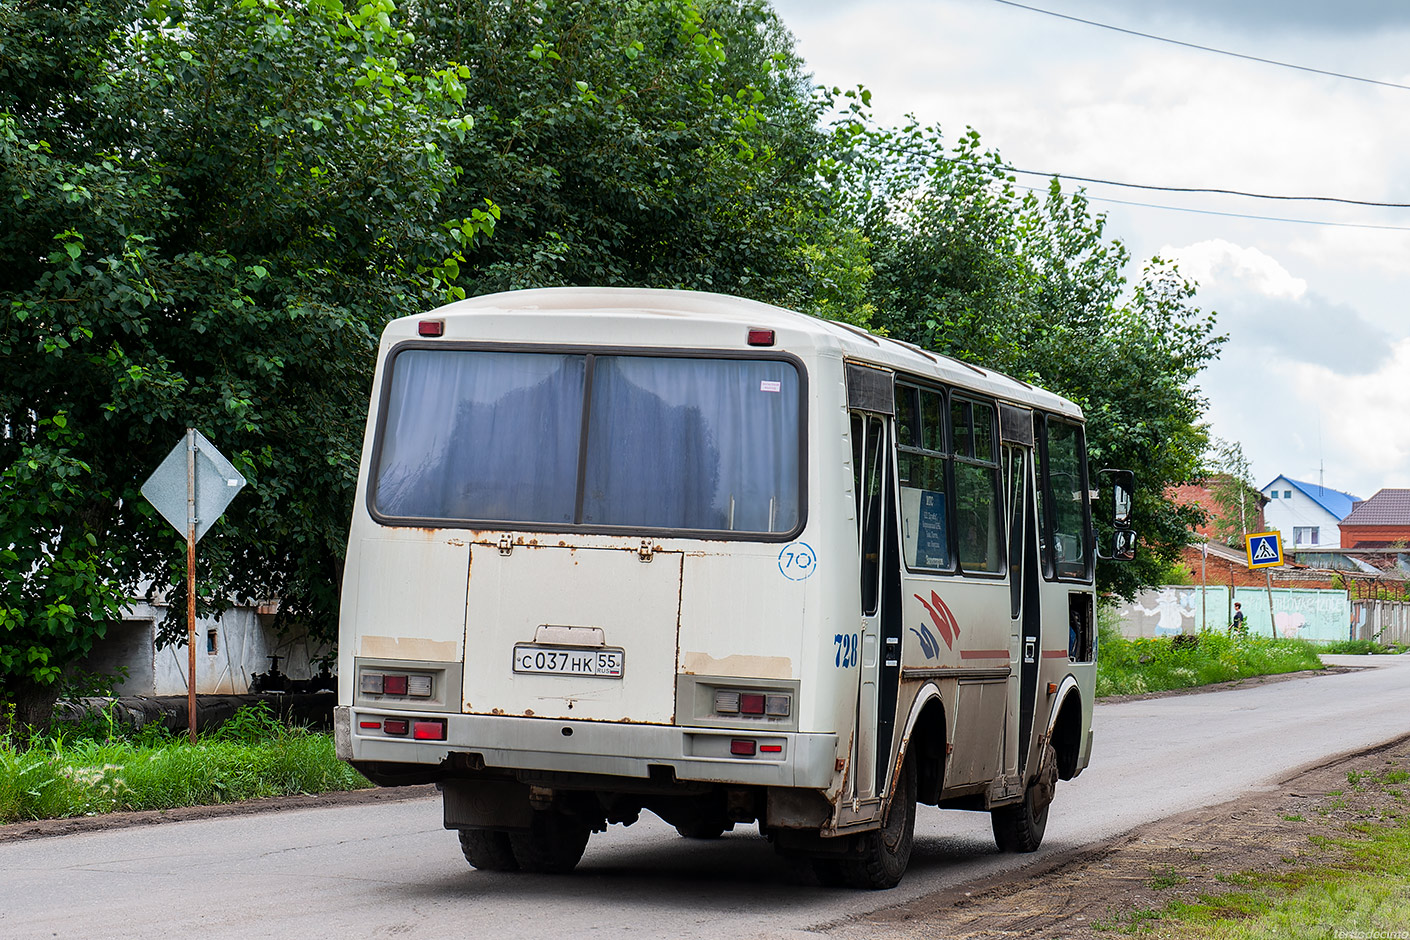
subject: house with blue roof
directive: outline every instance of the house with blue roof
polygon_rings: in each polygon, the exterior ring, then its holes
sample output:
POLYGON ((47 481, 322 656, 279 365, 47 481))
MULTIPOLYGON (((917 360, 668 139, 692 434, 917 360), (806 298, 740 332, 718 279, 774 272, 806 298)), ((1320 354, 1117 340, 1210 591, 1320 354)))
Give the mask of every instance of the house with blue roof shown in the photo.
POLYGON ((1284 476, 1278 476, 1259 490, 1268 501, 1263 509, 1268 529, 1279 531, 1286 550, 1341 547, 1339 523, 1350 514, 1359 497, 1319 484, 1295 480, 1284 476))

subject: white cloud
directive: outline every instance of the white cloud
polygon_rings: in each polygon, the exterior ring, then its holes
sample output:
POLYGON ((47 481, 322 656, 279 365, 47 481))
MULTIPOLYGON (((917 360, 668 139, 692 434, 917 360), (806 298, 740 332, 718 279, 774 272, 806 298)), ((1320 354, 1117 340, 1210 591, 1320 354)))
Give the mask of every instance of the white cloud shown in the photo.
POLYGON ((1177 262, 1183 275, 1193 279, 1205 290, 1226 285, 1231 279, 1266 297, 1296 300, 1307 294, 1307 281, 1291 274, 1275 259, 1258 248, 1240 246, 1223 239, 1212 239, 1178 248, 1167 245, 1161 249, 1160 255, 1177 262))
POLYGON ((1363 498, 1383 487, 1410 487, 1410 389, 1403 377, 1410 373, 1410 339, 1393 344, 1390 356, 1374 373, 1345 377, 1311 363, 1296 364, 1292 373, 1303 398, 1317 401, 1328 418, 1322 422, 1322 435, 1328 451, 1347 472, 1363 498))

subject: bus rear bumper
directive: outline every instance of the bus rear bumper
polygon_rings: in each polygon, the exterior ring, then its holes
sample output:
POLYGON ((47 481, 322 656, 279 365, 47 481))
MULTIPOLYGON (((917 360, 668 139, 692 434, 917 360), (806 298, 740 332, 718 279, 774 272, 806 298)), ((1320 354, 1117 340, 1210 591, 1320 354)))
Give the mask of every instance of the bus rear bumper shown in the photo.
POLYGON ((826 789, 832 785, 839 740, 836 734, 738 730, 498 716, 432 714, 342 706, 335 709, 335 739, 338 756, 343 760, 411 765, 439 765, 454 753, 474 753, 490 768, 649 778, 653 767, 671 767, 677 780, 749 785, 826 789), (386 721, 444 720, 445 740, 416 740, 408 735, 389 735, 383 729, 386 721))

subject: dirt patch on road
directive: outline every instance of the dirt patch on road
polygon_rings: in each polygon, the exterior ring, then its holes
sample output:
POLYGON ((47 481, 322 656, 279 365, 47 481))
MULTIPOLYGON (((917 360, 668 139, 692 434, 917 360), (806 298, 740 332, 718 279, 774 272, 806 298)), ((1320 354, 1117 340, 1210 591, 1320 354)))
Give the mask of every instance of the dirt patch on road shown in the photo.
POLYGON ((1373 750, 1336 758, 1299 772, 1280 783, 1275 791, 1249 796, 1153 823, 1099 846, 1039 862, 1015 872, 964 885, 818 930, 823 935, 850 940, 903 940, 944 937, 948 940, 984 940, 1040 936, 1046 940, 1106 940, 1171 902, 1238 891, 1242 876, 1251 872, 1277 872, 1337 857, 1340 851, 1321 842, 1321 837, 1346 838, 1349 826, 1406 812, 1404 801, 1379 786, 1358 786, 1359 776, 1410 769, 1409 736, 1373 750))
POLYGON ((30 821, 0 825, 0 843, 34 838, 192 820, 248 815, 254 813, 397 801, 435 796, 437 792, 432 785, 392 788, 376 788, 311 795, 299 795, 258 799, 226 804, 180 807, 163 810, 118 812, 91 816, 30 821))

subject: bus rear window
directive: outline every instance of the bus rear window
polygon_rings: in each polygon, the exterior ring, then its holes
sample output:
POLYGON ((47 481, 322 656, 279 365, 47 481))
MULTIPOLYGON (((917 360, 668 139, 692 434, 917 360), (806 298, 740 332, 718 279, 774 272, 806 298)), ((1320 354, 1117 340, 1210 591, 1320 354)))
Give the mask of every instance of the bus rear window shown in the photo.
POLYGON ((800 382, 797 368, 787 361, 410 349, 395 355, 382 418, 371 505, 384 519, 564 527, 656 529, 766 534, 791 532, 800 524, 800 382))

